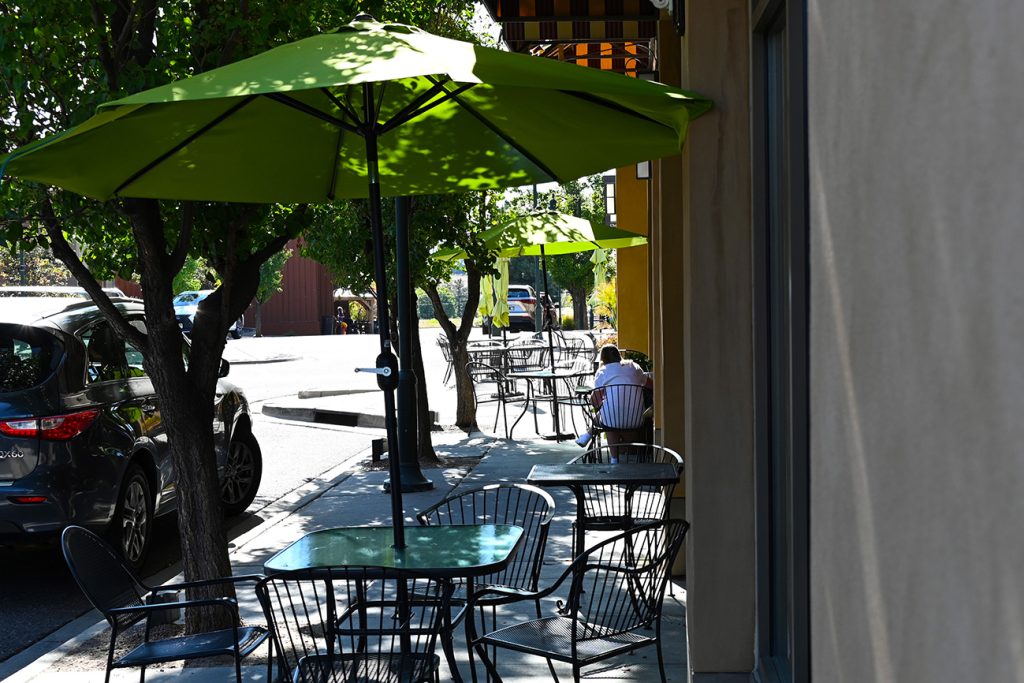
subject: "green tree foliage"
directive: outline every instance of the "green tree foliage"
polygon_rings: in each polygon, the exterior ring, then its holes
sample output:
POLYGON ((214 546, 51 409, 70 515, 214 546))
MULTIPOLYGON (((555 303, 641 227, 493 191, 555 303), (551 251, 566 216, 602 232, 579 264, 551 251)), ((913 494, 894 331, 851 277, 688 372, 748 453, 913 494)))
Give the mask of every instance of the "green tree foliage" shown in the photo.
POLYGON ((267 259, 260 267, 259 282, 255 296, 256 308, 255 313, 256 317, 255 328, 256 337, 262 337, 262 306, 271 298, 282 291, 283 273, 284 265, 293 253, 291 249, 283 249, 267 259))
POLYGON ((32 286, 47 286, 51 285, 62 286, 73 285, 73 280, 68 269, 47 250, 36 248, 26 252, 14 251, 0 248, 0 285, 7 286, 27 285, 32 286))
POLYGON ((209 268, 202 257, 197 257, 189 256, 185 258, 183 266, 179 272, 174 278, 172 284, 173 292, 177 294, 184 291, 188 291, 204 289, 208 283, 209 277, 209 268))
MULTIPOLYGON (((116 331, 144 353, 146 370, 161 398, 162 416, 178 478, 178 501, 184 571, 189 580, 230 574, 214 461, 213 406, 216 383, 227 329, 249 305, 258 288, 260 266, 307 226, 312 217, 308 208, 124 200, 101 203, 51 188, 5 179, 0 185, 0 241, 28 251, 36 247, 50 248, 83 286, 89 289, 116 331), (201 305, 192 334, 192 347, 187 368, 182 360, 180 332, 170 306, 175 277, 190 258, 203 258, 221 284, 201 305), (101 294, 97 280, 138 273, 145 295, 148 336, 131 327, 101 294)), ((467 33, 473 5, 467 0, 418 1, 398 0, 250 0, 239 3, 160 0, 41 0, 30 2, 0 1, 0 151, 7 151, 85 121, 100 103, 245 58, 275 46, 343 25, 360 11, 458 36, 467 33)), ((223 624, 223 618, 208 612, 189 611, 188 630, 207 630, 223 624)), ((208 597, 208 590, 193 591, 195 597, 208 597)))

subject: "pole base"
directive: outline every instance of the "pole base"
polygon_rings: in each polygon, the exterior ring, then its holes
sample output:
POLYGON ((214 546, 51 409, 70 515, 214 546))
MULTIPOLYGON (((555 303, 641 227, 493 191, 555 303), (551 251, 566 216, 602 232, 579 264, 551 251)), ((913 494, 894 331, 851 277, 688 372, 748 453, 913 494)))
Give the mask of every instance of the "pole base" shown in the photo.
MULTIPOLYGON (((425 479, 421 482, 408 483, 403 478, 401 493, 410 493, 427 491, 435 489, 432 481, 425 479)), ((385 482, 382 487, 383 493, 391 493, 391 482, 385 482)))

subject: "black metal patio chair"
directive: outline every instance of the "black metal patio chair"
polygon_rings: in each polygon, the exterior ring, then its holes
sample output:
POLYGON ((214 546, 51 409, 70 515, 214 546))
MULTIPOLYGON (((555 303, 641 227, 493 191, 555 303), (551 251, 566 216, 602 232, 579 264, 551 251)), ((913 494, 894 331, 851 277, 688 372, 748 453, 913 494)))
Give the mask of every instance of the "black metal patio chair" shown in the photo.
POLYGON ((517 391, 514 382, 496 367, 485 363, 469 362, 466 367, 472 382, 475 408, 488 403, 494 403, 498 404, 492 431, 496 430, 499 416, 503 418, 505 438, 510 440, 511 434, 507 417, 507 406, 511 404, 524 403, 527 399, 526 394, 517 391))
POLYGON ((445 628, 453 585, 449 582, 401 570, 373 567, 332 567, 299 570, 272 575, 257 584, 256 591, 270 627, 280 673, 295 683, 437 683, 440 659, 434 654, 438 637, 445 628))
MULTIPOLYGON (((671 500, 676 484, 661 486, 641 486, 609 485, 583 487, 583 509, 577 511, 577 519, 572 525, 582 524, 584 531, 623 531, 640 524, 669 519, 671 500)), ((569 462, 609 464, 613 463, 668 463, 676 465, 677 471, 682 471, 683 458, 674 450, 654 444, 626 443, 592 448, 569 462)), ((573 546, 574 557, 578 550, 573 546)))
POLYGON ((106 663, 105 681, 109 681, 111 670, 117 668, 141 667, 140 681, 144 681, 147 665, 175 661, 225 655, 234 657, 236 680, 241 683, 241 659, 255 650, 267 637, 267 629, 260 626, 241 626, 237 601, 227 597, 166 602, 159 601, 164 595, 191 588, 243 582, 255 582, 263 577, 258 575, 242 575, 210 580, 188 582, 151 587, 143 583, 106 542, 95 534, 81 527, 69 525, 62 534, 62 550, 71 574, 90 602, 110 624, 111 634, 106 663), (230 628, 151 641, 151 622, 154 615, 182 607, 219 609, 229 612, 234 624, 230 628), (145 624, 144 641, 115 659, 115 650, 119 636, 143 620, 145 624))
MULTIPOLYGON (((522 527, 524 531, 517 553, 504 569, 496 573, 477 578, 474 584, 475 591, 496 587, 527 593, 538 592, 540 574, 546 547, 546 543, 555 507, 554 499, 544 490, 526 484, 512 483, 497 483, 463 490, 418 513, 417 519, 421 525, 456 525, 509 524, 522 527)), ((452 600, 452 608, 461 608, 452 621, 453 628, 466 616, 466 606, 469 600, 464 583, 457 583, 452 600)), ((482 623, 485 616, 485 608, 490 607, 492 628, 496 625, 496 607, 485 598, 476 601, 482 623)), ((456 667, 450 639, 444 639, 444 649, 450 668, 456 667)), ((537 617, 541 616, 540 601, 536 600, 535 605, 537 617)), ((472 667, 472 650, 470 650, 470 666, 472 667)))
POLYGON ((595 444, 600 444, 602 439, 612 444, 623 442, 638 442, 645 439, 648 431, 645 427, 648 417, 647 409, 650 401, 650 390, 644 386, 632 384, 611 384, 592 390, 599 407, 594 409, 591 433, 595 436, 595 444))
POLYGON ((552 594, 569 578, 570 584, 568 597, 559 603, 556 615, 499 628, 476 639, 473 645, 492 678, 500 683, 501 678, 496 665, 487 654, 487 646, 512 650, 570 664, 575 682, 580 681, 582 667, 653 644, 656 649, 661 681, 666 683, 661 643, 661 613, 671 566, 690 525, 681 519, 651 523, 636 527, 603 542, 581 554, 552 586, 532 595, 496 588, 478 593, 475 599, 509 603, 525 600, 536 600, 552 594))
POLYGON ((454 367, 453 357, 449 339, 445 336, 439 336, 437 339, 437 343, 442 353, 443 358, 446 364, 445 374, 443 380, 443 384, 447 386, 448 383, 451 378, 454 367))

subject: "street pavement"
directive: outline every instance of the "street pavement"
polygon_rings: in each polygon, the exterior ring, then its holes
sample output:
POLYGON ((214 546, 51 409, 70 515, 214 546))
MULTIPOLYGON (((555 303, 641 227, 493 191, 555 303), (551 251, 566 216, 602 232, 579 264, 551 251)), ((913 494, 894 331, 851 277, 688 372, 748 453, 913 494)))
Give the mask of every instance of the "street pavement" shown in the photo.
MULTIPOLYGON (((318 529, 354 525, 391 524, 390 498, 383 491, 388 472, 358 467, 370 457, 368 452, 350 459, 262 511, 263 523, 233 539, 229 552, 235 574, 261 573, 264 561, 305 534, 318 529)), ((406 525, 415 525, 415 514, 460 487, 500 481, 524 481, 533 464, 563 463, 581 451, 573 442, 559 443, 541 440, 532 431, 532 419, 526 417, 511 442, 477 432, 471 435, 454 431, 435 432, 435 449, 447 466, 423 471, 435 487, 430 491, 403 494, 406 525)), ((106 622, 94 611, 76 620, 41 643, 0 664, 0 679, 14 683, 79 682, 103 680, 103 655, 88 656, 85 644, 108 637, 106 622)), ((372 390, 334 394, 341 389, 324 385, 305 390, 302 395, 263 403, 265 414, 291 411, 290 419, 338 411, 353 411, 366 415, 377 415, 380 394, 372 390)), ((668 681, 686 681, 685 589, 677 584, 665 601, 662 634, 668 681)), ((554 581, 568 564, 575 507, 568 490, 552 489, 557 507, 550 534, 541 585, 554 581)), ((596 676, 609 681, 657 681, 657 661, 653 646, 600 664, 596 676)), ((234 680, 234 671, 231 665, 200 666, 172 663, 148 668, 146 676, 150 682, 173 678, 207 682, 234 680)), ((499 668, 505 680, 516 683, 550 675, 543 659, 502 652, 499 668)), ((228 346, 231 363, 256 363, 288 360, 287 345, 274 343, 228 346)), ((436 396, 443 416, 449 408, 443 401, 454 402, 454 391, 440 388, 444 364, 427 364, 432 407, 436 396)), ((239 593, 241 617, 249 623, 265 622, 254 595, 239 593)), ((242 670, 246 681, 264 681, 266 666, 249 659, 242 670)), ((465 644, 455 643, 464 679, 470 679, 465 644)), ((114 671, 112 681, 138 680, 137 668, 114 671)), ((533 612, 506 608, 498 618, 516 620, 533 612)), ((553 612, 555 598, 564 596, 566 585, 545 606, 545 613, 553 612)), ((570 667, 555 664, 560 676, 571 676, 570 667)), ((442 678, 451 678, 442 658, 442 678)))

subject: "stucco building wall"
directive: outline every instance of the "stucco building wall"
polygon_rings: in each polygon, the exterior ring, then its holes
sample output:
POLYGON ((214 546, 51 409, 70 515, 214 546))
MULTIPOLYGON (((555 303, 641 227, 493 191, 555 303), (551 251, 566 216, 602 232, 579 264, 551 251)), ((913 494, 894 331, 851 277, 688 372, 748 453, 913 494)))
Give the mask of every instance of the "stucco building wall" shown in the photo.
POLYGON ((1024 128, 1021 124, 1024 86, 1024 3, 1012 0, 927 6, 905 0, 868 0, 858 3, 808 2, 811 271, 811 490, 812 662, 814 681, 1009 681, 1023 676, 1022 635, 1024 631, 1024 546, 1018 541, 1024 516, 1024 342, 1024 128))

